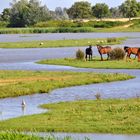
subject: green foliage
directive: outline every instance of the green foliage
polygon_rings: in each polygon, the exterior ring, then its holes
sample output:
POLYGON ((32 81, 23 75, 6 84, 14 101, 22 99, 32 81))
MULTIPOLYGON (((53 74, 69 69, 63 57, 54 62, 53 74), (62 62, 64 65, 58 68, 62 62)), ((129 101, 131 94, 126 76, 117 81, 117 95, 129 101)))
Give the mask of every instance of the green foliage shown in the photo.
POLYGON ((123 17, 122 14, 122 13, 119 8, 120 7, 113 7, 109 9, 110 11, 110 17, 113 18, 119 18, 123 17))
POLYGON ((84 52, 82 50, 78 49, 76 52, 76 59, 79 60, 83 60, 84 58, 84 52))
POLYGON ((0 22, 0 28, 4 28, 8 26, 9 22, 1 21, 0 22))
POLYGON ((71 6, 72 7, 68 9, 67 12, 70 18, 75 19, 84 19, 92 17, 91 16, 91 4, 89 2, 81 1, 80 2, 76 2, 71 6))
POLYGON ((12 7, 10 13, 10 26, 13 27, 24 27, 35 24, 36 23, 40 21, 43 21, 49 18, 49 15, 47 7, 45 6, 42 7, 40 4, 41 3, 37 0, 31 0, 29 1, 25 0, 22 0, 18 1, 14 1, 14 4, 13 2, 12 7))
POLYGON ((34 136, 38 134, 24 134, 17 132, 13 132, 9 131, 7 132, 1 132, 0 135, 0 140, 72 140, 72 138, 68 136, 65 137, 60 139, 59 137, 55 137, 54 135, 50 134, 43 137, 36 136, 34 136))
POLYGON ((138 16, 140 11, 139 7, 139 3, 135 0, 127 0, 123 3, 121 3, 123 4, 119 7, 121 11, 123 14, 123 16, 129 18, 138 16))
POLYGON ((109 28, 121 25, 123 25, 126 23, 118 21, 117 22, 107 21, 90 21, 86 22, 78 21, 71 22, 73 21, 63 20, 64 21, 56 20, 55 21, 49 20, 51 21, 44 22, 40 22, 34 25, 33 27, 61 27, 59 28, 66 27, 75 27, 73 28, 80 27, 86 27, 84 28, 88 27, 101 28, 109 28))
POLYGON ((109 43, 113 42, 117 42, 117 38, 113 37, 114 38, 107 38, 107 42, 109 43))
POLYGON ((2 20, 2 21, 9 22, 10 18, 10 12, 11 12, 9 8, 5 8, 3 11, 1 16, 2 20))
POLYGON ((93 16, 95 16, 97 18, 101 19, 108 16, 110 11, 109 10, 108 4, 107 6, 105 3, 97 3, 96 5, 92 7, 92 12, 93 16))
POLYGON ((125 55, 125 53, 123 49, 121 48, 114 48, 110 53, 110 59, 113 60, 120 60, 124 59, 125 55))
POLYGON ((27 135, 16 132, 1 132, 0 135, 0 140, 46 140, 44 139, 43 139, 39 137, 31 135, 27 135))
POLYGON ((130 26, 133 28, 140 28, 140 19, 135 19, 130 22, 134 23, 130 26))

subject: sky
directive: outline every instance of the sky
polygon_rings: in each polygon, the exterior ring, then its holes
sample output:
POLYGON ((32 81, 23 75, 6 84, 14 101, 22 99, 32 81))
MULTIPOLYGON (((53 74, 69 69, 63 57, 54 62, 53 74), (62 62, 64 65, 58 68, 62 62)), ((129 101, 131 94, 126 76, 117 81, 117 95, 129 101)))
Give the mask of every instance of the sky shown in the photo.
MULTIPOLYGON (((79 1, 81 0, 40 0, 42 4, 42 5, 46 5, 50 10, 54 10, 56 7, 60 7, 64 8, 64 7, 68 8, 72 6, 73 3, 74 5, 74 2, 79 1)), ((93 5, 95 5, 97 3, 105 3, 110 7, 116 7, 120 5, 122 4, 120 3, 122 3, 126 0, 84 0, 89 2, 93 5)), ((0 13, 2 12, 4 8, 6 8, 10 7, 10 4, 9 3, 13 1, 11 0, 1 0, 0 5, 0 13)))

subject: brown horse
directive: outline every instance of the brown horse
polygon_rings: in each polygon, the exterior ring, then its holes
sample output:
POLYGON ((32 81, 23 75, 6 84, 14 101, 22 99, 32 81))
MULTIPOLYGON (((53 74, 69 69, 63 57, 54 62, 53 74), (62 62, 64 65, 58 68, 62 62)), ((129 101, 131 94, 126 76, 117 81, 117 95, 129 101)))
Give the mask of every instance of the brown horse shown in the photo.
POLYGON ((135 56, 135 60, 139 49, 140 48, 134 47, 135 48, 132 47, 124 46, 124 50, 127 54, 127 58, 130 58, 131 54, 134 54, 135 56))
POLYGON ((140 62, 140 49, 139 47, 137 54, 138 58, 138 62, 140 62))
POLYGON ((110 51, 112 50, 110 46, 103 47, 99 45, 97 45, 97 48, 99 53, 101 57, 101 62, 103 59, 102 54, 107 54, 107 61, 109 59, 110 55, 110 51))

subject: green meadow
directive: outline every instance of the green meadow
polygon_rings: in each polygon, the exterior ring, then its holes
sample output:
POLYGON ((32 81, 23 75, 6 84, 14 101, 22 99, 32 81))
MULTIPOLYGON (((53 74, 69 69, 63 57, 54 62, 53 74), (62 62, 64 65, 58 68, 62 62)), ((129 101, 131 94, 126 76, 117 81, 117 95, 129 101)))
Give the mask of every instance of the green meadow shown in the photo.
POLYGON ((128 60, 109 60, 107 61, 105 56, 104 61, 101 61, 100 58, 93 58, 93 60, 92 61, 78 60, 74 58, 68 58, 56 59, 42 60, 36 63, 42 64, 46 64, 61 65, 70 66, 84 68, 89 68, 110 69, 140 69, 140 63, 135 60, 132 59, 127 61, 128 60))
POLYGON ((3 130, 8 130, 29 131, 52 132, 66 132, 89 133, 105 133, 128 134, 140 134, 140 122, 139 124, 140 118, 139 119, 140 113, 140 98, 135 98, 137 99, 125 99, 127 100, 122 99, 92 100, 81 101, 67 102, 61 102, 59 103, 42 105, 41 107, 48 109, 49 109, 49 111, 45 113, 36 115, 26 116, 21 117, 3 121, 0 121, 0 129, 3 130))
POLYGON ((92 45, 96 45, 100 43, 100 44, 105 45, 109 45, 120 44, 127 38, 115 38, 115 41, 113 37, 111 41, 111 38, 105 39, 107 38, 102 38, 100 39, 78 39, 64 40, 66 39, 60 40, 51 40, 41 41, 37 41, 21 42, 3 42, 5 43, 1 42, 0 44, 0 48, 42 48, 59 47, 70 47, 74 46, 72 47, 79 46, 87 46, 91 44, 92 45))
POLYGON ((67 87, 79 85, 83 85, 95 83, 109 82, 114 81, 125 80, 130 79, 135 77, 125 74, 103 74, 87 72, 57 72, 37 71, 10 71, 6 70, 8 71, 0 71, 0 98, 12 97, 17 96, 33 94, 38 93, 47 93, 53 90, 54 89, 67 87))

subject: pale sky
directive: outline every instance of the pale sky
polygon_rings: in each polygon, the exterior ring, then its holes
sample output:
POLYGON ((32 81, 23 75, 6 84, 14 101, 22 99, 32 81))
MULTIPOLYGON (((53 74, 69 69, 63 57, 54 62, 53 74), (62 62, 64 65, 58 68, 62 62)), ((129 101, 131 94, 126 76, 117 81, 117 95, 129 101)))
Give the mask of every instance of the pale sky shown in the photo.
MULTIPOLYGON (((54 10, 56 7, 60 7, 64 8, 64 7, 68 8, 71 7, 72 4, 77 1, 81 1, 79 0, 40 0, 42 4, 47 6, 50 10, 54 10)), ((126 0, 86 0, 89 2, 93 5, 95 5, 97 3, 105 3, 110 7, 116 7, 125 1, 126 0)), ((2 12, 4 8, 6 8, 10 7, 9 3, 13 1, 11 0, 1 0, 0 5, 0 13, 2 12)), ((140 1, 140 0, 136 0, 139 1, 140 1)))

